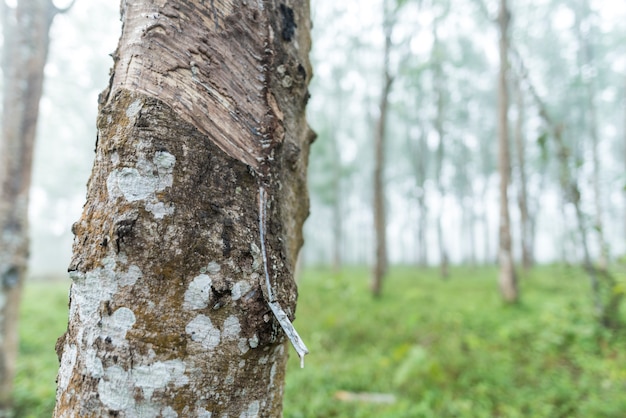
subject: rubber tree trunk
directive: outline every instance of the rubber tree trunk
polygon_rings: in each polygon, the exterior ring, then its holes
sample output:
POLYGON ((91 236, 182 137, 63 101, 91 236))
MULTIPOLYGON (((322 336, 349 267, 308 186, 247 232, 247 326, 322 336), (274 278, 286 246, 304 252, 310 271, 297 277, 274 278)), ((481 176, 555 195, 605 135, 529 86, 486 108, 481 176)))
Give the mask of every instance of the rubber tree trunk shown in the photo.
POLYGON ((56 344, 60 359, 55 417, 224 417, 280 417, 288 348, 285 334, 274 314, 278 303, 293 321, 297 294, 293 274, 302 240, 302 224, 308 213, 306 171, 309 145, 315 136, 306 123, 305 112, 311 68, 308 60, 310 19, 308 2, 198 2, 193 0, 161 2, 145 0, 121 3, 123 27, 109 88, 101 95, 96 156, 82 217, 74 226, 74 255, 69 269, 72 280, 68 331, 56 344))
POLYGON ((440 276, 444 279, 449 278, 449 260, 443 227, 443 217, 445 196, 446 192, 442 175, 445 153, 444 107, 445 109, 444 96, 445 83, 442 65, 441 48, 438 33, 438 19, 433 20, 433 33, 434 43, 432 56, 434 72, 434 86, 436 90, 436 105, 437 109, 434 123, 438 138, 438 144, 436 152, 436 169, 435 178, 440 201, 437 217, 437 235, 439 250, 440 276))
POLYGON ((520 86, 520 80, 514 80, 514 87, 517 111, 517 115, 515 127, 515 145, 517 161, 517 168, 518 190, 517 199, 520 216, 520 232, 522 256, 522 267, 527 271, 534 265, 533 239, 533 222, 529 210, 527 180, 526 155, 526 151, 524 135, 524 120, 525 114, 524 109, 525 105, 520 86))
MULTIPOLYGON (((584 80, 585 94, 585 108, 587 128, 590 142, 592 170, 591 182, 593 191, 594 215, 594 228, 597 238, 600 252, 598 261, 598 265, 601 270, 607 270, 610 256, 608 243, 605 236, 603 195, 601 184, 601 165, 599 151, 600 140, 596 101, 596 90, 594 79, 584 80)), ((591 15, 588 2, 584 0, 580 3, 576 19, 576 31, 579 47, 579 70, 582 74, 584 67, 595 69, 594 51, 592 41, 592 24, 586 17, 591 15), (583 30, 584 25, 588 25, 587 34, 583 30)))
POLYGON ((381 294, 384 278, 387 272, 388 263, 386 229, 385 190, 384 182, 386 130, 389 94, 393 83, 393 79, 390 74, 389 61, 391 46, 391 34, 393 26, 388 8, 387 1, 383 1, 385 42, 383 64, 383 87, 381 93, 379 107, 379 116, 376 126, 374 142, 374 155, 375 163, 373 180, 374 186, 373 195, 375 250, 375 255, 371 288, 373 295, 378 298, 381 294))
POLYGON ((28 230, 28 211, 33 155, 40 98, 42 94, 44 71, 49 45, 49 31, 53 18, 58 11, 50 0, 21 0, 9 8, 3 0, 1 4, 4 44, 2 60, 3 84, 2 131, 0 141, 0 416, 10 410, 18 346, 18 317, 21 291, 26 273, 29 249, 28 230))
POLYGON ((499 152, 498 156, 500 180, 500 218, 499 241, 499 284, 501 294, 505 302, 510 303, 516 302, 519 296, 513 258, 509 209, 508 189, 510 181, 510 160, 508 126, 508 112, 509 104, 507 83, 508 73, 508 29, 510 18, 506 0, 501 0, 498 20, 500 33, 499 49, 500 55, 498 122, 499 132, 499 152))

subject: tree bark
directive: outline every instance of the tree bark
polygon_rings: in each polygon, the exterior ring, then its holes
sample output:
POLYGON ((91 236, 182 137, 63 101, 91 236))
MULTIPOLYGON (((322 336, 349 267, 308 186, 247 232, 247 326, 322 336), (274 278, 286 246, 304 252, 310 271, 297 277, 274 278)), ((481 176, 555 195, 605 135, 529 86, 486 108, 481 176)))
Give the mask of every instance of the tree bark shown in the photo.
POLYGON ((435 179, 440 201, 439 209, 437 215, 437 233, 439 250, 440 276, 444 279, 448 278, 449 274, 449 259, 443 231, 443 218, 445 194, 445 189, 442 174, 445 156, 444 127, 444 78, 442 64, 441 47, 438 35, 437 20, 436 18, 433 23, 433 35, 434 41, 433 46, 434 86, 436 90, 436 114, 434 123, 438 138, 438 144, 436 152, 436 166, 435 179))
POLYGON ((522 256, 522 265, 524 270, 528 270, 534 265, 533 246, 533 222, 530 215, 528 200, 527 185, 526 162, 526 150, 524 136, 524 99, 519 85, 520 80, 516 79, 514 83, 514 87, 517 110, 517 117, 515 127, 515 142, 517 161, 518 193, 517 197, 520 214, 520 228, 522 256))
POLYGON ((515 303, 519 299, 517 281, 512 252, 512 246, 509 209, 508 189, 510 181, 510 166, 508 124, 508 107, 509 109, 507 82, 508 66, 508 29, 510 18, 510 13, 508 9, 506 0, 501 0, 498 20, 500 32, 499 50, 500 56, 499 89, 499 115, 498 119, 499 135, 499 155, 500 193, 500 219, 499 242, 499 282, 501 295, 507 303, 515 303))
POLYGON ((0 416, 10 411, 18 346, 18 317, 21 291, 26 273, 29 248, 28 229, 28 209, 33 155, 40 98, 42 94, 45 65, 48 53, 50 28, 55 15, 58 11, 50 0, 19 0, 14 7, 8 7, 5 2, 1 1, 4 44, 2 60, 3 82, 2 135, 0 139, 0 361, 0 416))
POLYGON ((338 273, 341 271, 343 262, 343 253, 342 249, 343 241, 343 233, 342 190, 342 165, 338 134, 341 130, 341 117, 344 104, 340 81, 342 77, 338 74, 336 78, 335 92, 337 93, 335 114, 333 115, 334 121, 329 139, 331 143, 331 150, 332 178, 331 182, 332 196, 332 226, 333 232, 332 263, 333 272, 338 273))
POLYGON ((147 0, 121 3, 123 28, 109 88, 100 97, 96 158, 81 219, 74 226, 74 255, 69 268, 71 280, 69 329, 56 345, 60 360, 55 417, 119 416, 216 417, 281 417, 287 349, 285 335, 273 314, 279 303, 293 321, 297 294, 293 274, 302 240, 302 224, 308 213, 306 173, 309 144, 315 137, 306 122, 305 112, 311 68, 308 60, 310 19, 308 2, 196 2, 192 1, 158 2, 147 0))
POLYGON ((382 291, 382 284, 387 271, 388 257, 387 253, 386 230, 385 194, 384 177, 385 155, 385 142, 389 93, 393 83, 393 79, 390 74, 389 61, 391 46, 391 40, 392 24, 387 1, 383 1, 384 15, 383 27, 385 35, 383 66, 383 87, 381 93, 379 105, 379 116, 376 127, 374 142, 374 153, 375 163, 373 180, 374 186, 374 197, 373 201, 374 217, 375 249, 375 256, 371 289, 374 296, 379 297, 382 291))
MULTIPOLYGON (((428 222, 428 210, 426 202, 426 186, 428 162, 428 146, 426 140, 426 132, 421 128, 415 145, 409 131, 407 134, 408 146, 410 154, 410 160, 416 183, 416 192, 419 211, 419 217, 417 221, 417 262, 420 267, 426 267, 428 264, 428 250, 426 242, 426 237, 428 222)), ((419 108, 419 101, 416 106, 419 108)))

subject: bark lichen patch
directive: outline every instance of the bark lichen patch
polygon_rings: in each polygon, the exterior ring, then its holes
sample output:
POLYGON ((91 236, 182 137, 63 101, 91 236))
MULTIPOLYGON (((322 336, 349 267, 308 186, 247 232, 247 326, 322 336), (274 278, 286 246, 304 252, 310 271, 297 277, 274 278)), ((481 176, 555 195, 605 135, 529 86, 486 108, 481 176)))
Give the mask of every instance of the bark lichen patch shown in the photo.
POLYGON ((132 119, 137 116, 137 115, 141 110, 143 104, 141 99, 137 99, 131 103, 128 107, 126 111, 126 116, 130 119, 132 119))
POLYGON ((135 386, 141 389, 143 394, 144 399, 148 400, 152 399, 154 392, 160 389, 164 389, 168 384, 173 383, 176 388, 188 384, 189 380, 185 373, 186 367, 185 363, 180 360, 171 360, 163 362, 156 362, 149 365, 139 366, 132 369, 132 377, 135 383, 135 386))
POLYGON ((57 382, 59 390, 64 391, 67 387, 70 381, 76 361, 77 357, 77 348, 75 344, 65 345, 61 361, 61 366, 60 371, 57 382))
POLYGON ((212 280, 207 274, 200 274, 193 279, 184 295, 184 299, 183 308, 193 310, 203 309, 207 307, 211 296, 211 290, 212 280))
POLYGON ((123 307, 118 309, 111 315, 102 319, 101 322, 102 335, 104 335, 111 340, 114 345, 119 345, 123 344, 127 333, 135 323, 136 319, 135 314, 128 308, 123 307))
POLYGON ((214 327, 210 318, 204 315, 198 315, 190 322, 186 326, 185 330, 187 334, 191 335, 191 339, 196 342, 199 342, 206 350, 212 350, 220 344, 221 338, 221 332, 218 328, 214 327))
POLYGON ((127 370, 117 365, 106 368, 103 375, 98 384, 98 394, 101 402, 112 411, 125 413, 129 416, 157 416, 160 412, 161 416, 175 417, 179 415, 169 406, 160 404, 153 399, 155 392, 165 390, 171 383, 175 387, 180 387, 188 384, 190 379, 185 375, 186 365, 180 359, 162 362, 157 362, 147 365, 140 365, 127 370), (136 389, 140 390, 140 395, 137 394, 136 389))
POLYGON ((224 321, 222 333, 222 337, 225 339, 235 339, 239 338, 241 331, 241 326, 239 320, 235 315, 231 315, 224 321))
POLYGON ((145 207, 157 220, 174 213, 174 204, 159 201, 159 193, 172 186, 173 182, 173 172, 176 161, 176 157, 166 151, 158 151, 153 154, 152 162, 144 158, 139 158, 134 167, 125 167, 117 168, 110 172, 106 180, 107 190, 110 198, 114 199, 122 197, 128 202, 145 201, 145 207))
POLYGON ((212 417, 212 413, 206 410, 205 408, 201 407, 197 407, 195 416, 199 418, 210 418, 212 417))
POLYGON ((239 418, 258 418, 260 409, 260 402, 258 401, 254 401, 249 404, 247 409, 240 414, 239 418))
POLYGON ((243 280, 239 281, 234 284, 231 291, 232 299, 234 301, 240 300, 242 296, 247 294, 250 290, 251 286, 247 281, 243 280))

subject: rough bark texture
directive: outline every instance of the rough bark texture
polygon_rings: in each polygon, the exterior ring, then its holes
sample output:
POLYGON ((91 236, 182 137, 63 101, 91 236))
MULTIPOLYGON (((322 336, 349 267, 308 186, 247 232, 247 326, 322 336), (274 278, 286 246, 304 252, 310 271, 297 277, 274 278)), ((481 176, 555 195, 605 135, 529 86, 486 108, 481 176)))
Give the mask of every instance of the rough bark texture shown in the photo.
POLYGON ((373 201, 374 217, 375 251, 373 274, 371 287, 373 295, 377 297, 381 295, 383 281, 387 271, 387 256, 385 196, 384 178, 385 156, 385 143, 387 116, 388 100, 393 80, 390 74, 389 64, 389 57, 391 46, 391 34, 392 28, 386 0, 383 4, 384 12, 384 25, 385 40, 383 64, 383 87, 381 93, 379 105, 379 117, 376 126, 374 142, 374 157, 375 161, 373 181, 374 185, 374 197, 373 201))
POLYGON ((500 219, 499 242, 499 281, 500 291, 504 300, 509 303, 518 301, 518 294, 517 281, 512 252, 510 218, 508 204, 508 189, 510 181, 510 160, 508 126, 508 107, 509 109, 507 84, 508 62, 508 29, 510 17, 506 0, 501 0, 498 20, 500 32, 500 40, 499 44, 500 58, 499 89, 499 113, 498 117, 499 137, 499 154, 498 158, 500 179, 500 219))
POLYGON ((293 320, 297 290, 292 276, 302 241, 301 226, 308 213, 306 170, 309 144, 315 136, 307 126, 304 112, 311 73, 308 57, 310 47, 308 2, 244 1, 176 2, 146 1, 122 2, 123 31, 109 88, 101 97, 96 158, 83 215, 75 225, 74 256, 69 269, 72 280, 69 329, 57 345, 60 361, 55 417, 117 416, 122 417, 280 417, 287 352, 285 335, 269 309, 259 225, 259 186, 268 193, 266 243, 272 293, 293 320))
POLYGON ((0 417, 10 408, 18 345, 18 334, 17 325, 21 288, 25 277, 28 257, 28 208, 32 161, 39 107, 49 42, 49 30, 54 16, 58 11, 49 0, 21 0, 11 9, 2 1, 2 11, 4 42, 2 62, 3 78, 3 98, 2 131, 0 142, 0 417))

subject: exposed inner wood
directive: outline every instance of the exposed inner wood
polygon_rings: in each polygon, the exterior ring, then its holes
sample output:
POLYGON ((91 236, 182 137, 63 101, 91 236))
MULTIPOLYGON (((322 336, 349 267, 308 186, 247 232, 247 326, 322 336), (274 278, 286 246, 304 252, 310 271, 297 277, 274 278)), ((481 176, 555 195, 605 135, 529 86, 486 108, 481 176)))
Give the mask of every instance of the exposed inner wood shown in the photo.
POLYGON ((193 2, 128 2, 124 8, 124 27, 116 57, 117 63, 110 90, 127 89, 157 97, 175 109, 182 117, 208 136, 227 154, 249 165, 262 175, 265 170, 261 167, 271 159, 273 148, 282 141, 283 134, 281 115, 276 106, 276 101, 268 89, 269 72, 271 68, 273 32, 268 22, 267 11, 257 2, 224 2, 215 7, 209 7, 193 2), (181 90, 180 86, 194 86, 181 90))

